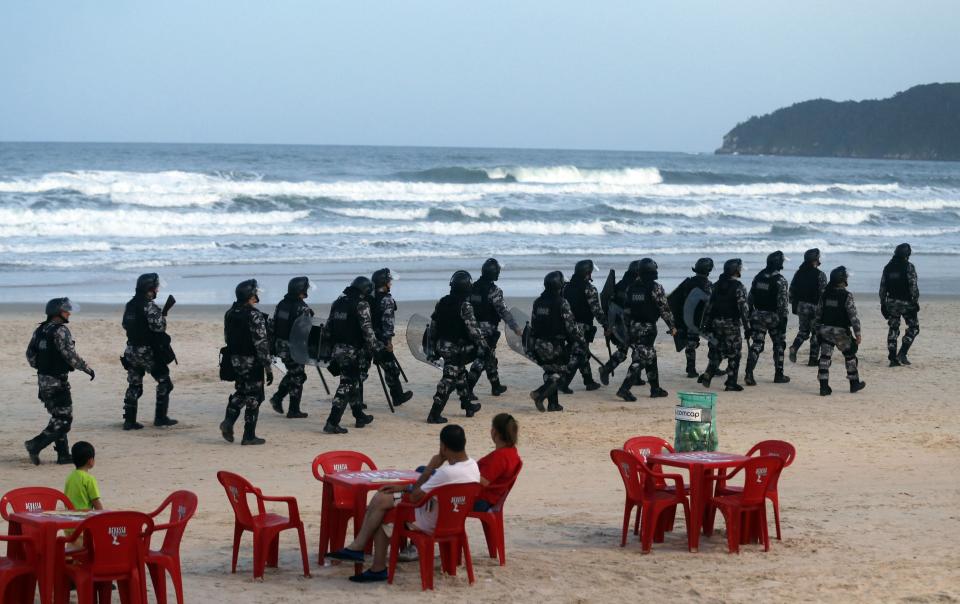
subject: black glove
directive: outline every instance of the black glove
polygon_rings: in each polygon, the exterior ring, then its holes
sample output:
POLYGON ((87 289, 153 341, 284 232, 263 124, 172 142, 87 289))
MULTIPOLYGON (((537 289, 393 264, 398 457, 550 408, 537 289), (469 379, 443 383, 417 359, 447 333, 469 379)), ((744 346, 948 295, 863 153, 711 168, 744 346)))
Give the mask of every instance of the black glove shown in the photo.
POLYGON ((791 311, 794 315, 798 314, 798 302, 794 301, 791 305, 791 311))
POLYGON ((86 368, 88 369, 84 372, 87 373, 90 377, 90 381, 93 381, 95 378, 95 371, 91 368, 86 368))
POLYGON ((266 385, 270 386, 273 382, 274 378, 272 370, 270 368, 266 368, 266 385))
POLYGON ((881 314, 884 319, 888 319, 890 318, 890 314, 885 303, 881 303, 881 314))
POLYGON ((391 354, 385 347, 381 347, 374 355, 375 362, 379 365, 382 365, 391 359, 391 354))
POLYGON ((753 335, 753 330, 749 328, 745 328, 744 331, 744 338, 748 340, 752 339, 753 335))

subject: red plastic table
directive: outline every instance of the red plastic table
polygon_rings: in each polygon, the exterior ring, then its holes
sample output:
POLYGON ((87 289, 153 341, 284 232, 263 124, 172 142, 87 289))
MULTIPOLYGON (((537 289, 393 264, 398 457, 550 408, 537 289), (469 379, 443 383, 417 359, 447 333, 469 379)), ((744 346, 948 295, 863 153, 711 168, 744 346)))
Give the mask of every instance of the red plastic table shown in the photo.
POLYGON ((57 551, 56 540, 60 530, 76 528, 83 520, 101 512, 94 510, 83 512, 65 511, 33 512, 15 513, 10 516, 9 524, 10 534, 24 534, 28 532, 36 534, 38 538, 40 566, 38 576, 38 583, 41 604, 52 604, 54 599, 54 592, 57 551))
MULTIPOLYGON (((421 477, 417 471, 384 469, 380 470, 352 471, 331 473, 323 475, 323 495, 321 513, 320 541, 322 545, 318 563, 322 566, 332 538, 332 518, 335 511, 334 486, 349 490, 352 495, 354 518, 353 522, 354 536, 358 534, 366 511, 368 493, 389 485, 405 485, 414 483, 421 477)), ((363 566, 359 564, 354 566, 358 575, 361 571, 363 566)))
POLYGON ((698 552, 699 539, 707 502, 712 492, 712 475, 714 470, 721 470, 737 466, 746 461, 748 457, 740 454, 719 452, 679 452, 677 453, 658 453, 647 455, 647 463, 652 466, 658 465, 688 469, 690 477, 689 488, 691 504, 691 516, 689 529, 691 536, 691 551, 698 552))

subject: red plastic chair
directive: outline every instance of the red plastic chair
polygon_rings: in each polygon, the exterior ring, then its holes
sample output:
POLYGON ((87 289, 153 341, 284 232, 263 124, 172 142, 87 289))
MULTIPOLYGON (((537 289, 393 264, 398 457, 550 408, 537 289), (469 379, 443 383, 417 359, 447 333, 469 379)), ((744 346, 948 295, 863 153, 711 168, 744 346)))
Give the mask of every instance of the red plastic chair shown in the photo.
POLYGON ((292 497, 272 497, 264 496, 260 489, 253 487, 244 477, 225 471, 221 471, 216 475, 224 488, 235 515, 235 524, 231 572, 235 573, 238 559, 240 542, 244 531, 252 531, 254 551, 253 570, 254 579, 263 579, 265 566, 278 567, 279 535, 283 530, 296 529, 299 536, 304 575, 310 577, 309 564, 307 559, 304 526, 300 518, 297 501, 292 497), (289 518, 266 512, 264 502, 280 502, 287 503, 289 518), (250 494, 256 498, 258 511, 255 515, 251 510, 247 498, 250 494))
POLYGON ((147 545, 146 563, 151 579, 158 604, 166 604, 166 573, 170 574, 176 595, 178 604, 184 604, 180 557, 180 544, 188 522, 196 512, 198 501, 197 495, 189 491, 181 490, 170 494, 159 507, 148 516, 155 520, 166 508, 170 508, 169 520, 165 523, 155 524, 148 538, 147 545), (151 536, 160 531, 165 531, 164 538, 159 550, 149 549, 151 536))
POLYGON ((447 574, 455 576, 458 563, 462 553, 470 585, 475 581, 465 525, 466 517, 482 487, 477 483, 445 485, 431 491, 418 505, 402 501, 394 509, 396 516, 391 541, 388 569, 388 583, 393 583, 400 548, 403 540, 411 540, 418 550, 422 590, 434 590, 434 554, 435 544, 440 543, 442 567, 447 574), (438 508, 437 525, 432 535, 406 525, 415 519, 414 509, 429 504, 432 500, 438 508))
POLYGON ((757 522, 765 551, 769 551, 769 537, 766 519, 766 494, 770 484, 775 482, 783 466, 783 459, 772 456, 753 457, 722 477, 727 481, 742 470, 744 474, 744 487, 736 494, 716 496, 711 499, 711 504, 720 510, 724 517, 727 527, 728 549, 730 553, 739 553, 741 537, 747 537, 751 522, 757 522))
POLYGON ((95 587, 100 602, 110 602, 111 583, 117 582, 122 601, 134 604, 146 604, 146 585, 144 568, 148 535, 153 528, 153 521, 145 513, 126 511, 100 513, 84 520, 70 536, 58 537, 58 559, 63 580, 56 587, 56 602, 66 602, 66 587, 71 583, 76 586, 78 604, 94 604, 95 587), (73 558, 71 563, 67 563, 63 552, 68 544, 77 545, 81 535, 83 556, 73 558))
MULTIPOLYGON (((336 551, 344 547, 348 522, 353 519, 354 513, 353 499, 351 491, 338 486, 334 486, 334 508, 328 517, 330 521, 329 526, 322 526, 318 551, 318 562, 322 567, 326 552, 336 551)), ((318 481, 322 481, 323 475, 343 471, 362 471, 365 465, 368 470, 377 470, 376 466, 370 458, 362 453, 351 451, 330 451, 319 455, 313 460, 312 467, 313 475, 318 481)), ((354 522, 361 522, 363 519, 354 519, 354 522)))
POLYGON ((662 542, 666 524, 670 517, 662 514, 674 509, 678 505, 682 505, 688 534, 688 549, 690 549, 689 516, 690 512, 682 477, 677 474, 663 474, 652 471, 634 455, 621 449, 615 449, 610 452, 611 459, 617 467, 625 486, 626 494, 621 541, 621 547, 625 546, 633 508, 638 507, 638 515, 642 518, 641 527, 641 544, 643 553, 649 553, 653 542, 662 542), (675 491, 656 489, 656 479, 675 481, 675 491))
POLYGON ((492 484, 488 488, 505 489, 498 501, 487 512, 481 512, 470 509, 467 517, 478 519, 482 522, 490 558, 499 558, 499 565, 504 566, 506 561, 503 513, 503 506, 512 489, 523 466, 520 460, 512 476, 498 483, 492 484))
MULTIPOLYGON (((777 440, 766 440, 756 444, 745 454, 751 457, 755 455, 780 457, 783 461, 783 468, 790 466, 796 458, 796 448, 788 442, 777 440)), ((772 502, 775 520, 776 536, 777 540, 781 540, 781 534, 778 489, 779 472, 768 488, 765 497, 772 502)), ((718 478, 714 496, 731 495, 741 492, 742 488, 738 486, 728 486, 722 476, 718 478)), ((713 522, 715 515, 715 510, 711 509, 709 513, 708 529, 712 529, 713 522)))
POLYGON ((13 550, 17 554, 13 557, 0 557, 0 602, 33 602, 37 581, 37 571, 36 566, 39 561, 37 557, 33 537, 25 535, 0 535, 0 540, 8 543, 8 551, 13 550))
MULTIPOLYGON (((641 462, 646 463, 647 456, 665 451, 671 453, 675 452, 669 442, 657 436, 636 436, 629 439, 624 443, 623 450, 635 455, 641 462)), ((675 490, 663 480, 656 480, 656 489, 672 491, 675 490)), ((665 531, 673 531, 675 508, 670 513, 669 521, 665 525, 665 531)), ((639 536, 641 519, 639 512, 635 518, 634 534, 639 536)), ((654 472, 663 473, 662 465, 656 464, 652 468, 654 472)))
POLYGON ((46 487, 23 487, 9 491, 0 498, 0 517, 9 522, 9 513, 24 513, 29 512, 52 511, 57 509, 57 504, 61 502, 66 510, 73 510, 74 506, 64 493, 58 490, 46 487))

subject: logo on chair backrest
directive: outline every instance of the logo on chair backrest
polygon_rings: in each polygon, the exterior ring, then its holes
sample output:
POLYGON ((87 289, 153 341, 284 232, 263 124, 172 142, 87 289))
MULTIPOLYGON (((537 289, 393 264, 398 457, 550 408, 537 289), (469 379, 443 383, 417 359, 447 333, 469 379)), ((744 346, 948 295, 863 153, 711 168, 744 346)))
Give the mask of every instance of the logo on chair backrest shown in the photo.
POLYGON ((118 539, 127 536, 127 531, 126 527, 108 527, 108 532, 112 539, 112 545, 119 546, 120 544, 118 539))
POLYGON ((182 505, 180 505, 177 509, 178 520, 182 520, 185 516, 187 511, 186 507, 182 505))
POLYGON ((646 460, 646 457, 650 455, 651 451, 649 448, 643 448, 639 450, 640 455, 646 460))
POLYGON ((344 464, 343 463, 339 464, 334 464, 333 467, 334 472, 342 472, 348 470, 348 464, 344 464))
POLYGON ((230 486, 229 489, 231 496, 235 503, 239 501, 239 491, 237 487, 235 486, 230 486))
POLYGON ((756 484, 762 484, 763 480, 767 475, 768 469, 764 467, 760 467, 755 469, 756 479, 756 484))
POLYGON ((621 462, 620 466, 622 474, 626 477, 630 475, 630 468, 629 464, 625 462, 621 462))
POLYGON ((464 496, 451 497, 451 502, 453 506, 453 512, 458 514, 460 505, 464 505, 466 502, 466 497, 464 496))
POLYGON ((27 512, 31 512, 42 511, 42 504, 39 502, 28 502, 24 505, 27 512))

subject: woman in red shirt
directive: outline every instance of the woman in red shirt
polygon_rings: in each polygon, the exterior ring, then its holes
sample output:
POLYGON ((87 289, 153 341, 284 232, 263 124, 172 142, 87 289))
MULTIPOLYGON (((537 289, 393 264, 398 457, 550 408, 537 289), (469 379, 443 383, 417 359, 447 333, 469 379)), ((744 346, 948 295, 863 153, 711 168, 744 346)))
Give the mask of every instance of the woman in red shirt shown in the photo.
POLYGON ((474 510, 481 512, 489 511, 499 500, 508 489, 508 485, 504 483, 510 479, 515 473, 520 461, 516 448, 518 433, 518 424, 512 416, 506 413, 500 413, 493 418, 490 435, 495 445, 495 449, 478 461, 481 477, 482 490, 475 502, 474 510))

